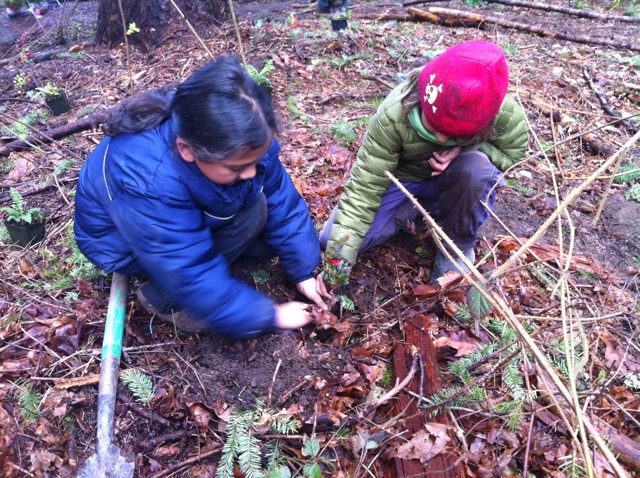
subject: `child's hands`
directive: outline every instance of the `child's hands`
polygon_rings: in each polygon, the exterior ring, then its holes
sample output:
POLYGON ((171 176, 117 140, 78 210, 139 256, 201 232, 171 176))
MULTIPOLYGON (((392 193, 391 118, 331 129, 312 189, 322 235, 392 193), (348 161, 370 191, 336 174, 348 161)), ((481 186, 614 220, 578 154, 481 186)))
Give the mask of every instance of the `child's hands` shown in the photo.
POLYGON ((310 311, 312 305, 300 302, 288 302, 281 304, 276 304, 275 307, 276 313, 275 322, 275 326, 281 329, 297 329, 313 321, 313 317, 310 311))
POLYGON ((311 278, 297 284, 296 283, 297 290, 311 300, 319 307, 326 310, 333 297, 327 290, 321 275, 318 275, 317 278, 311 278))
POLYGON ((434 151, 432 158, 427 161, 433 170, 432 176, 436 176, 442 173, 446 169, 453 159, 455 159, 460 153, 461 149, 460 145, 453 148, 439 153, 434 151))

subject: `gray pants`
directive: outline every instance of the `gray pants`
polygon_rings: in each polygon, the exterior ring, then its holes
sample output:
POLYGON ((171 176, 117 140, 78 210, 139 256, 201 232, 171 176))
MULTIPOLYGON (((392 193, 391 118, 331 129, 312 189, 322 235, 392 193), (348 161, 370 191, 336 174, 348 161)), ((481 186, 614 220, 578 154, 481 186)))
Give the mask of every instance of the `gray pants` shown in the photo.
MULTIPOLYGON (((475 245, 480 226, 488 220, 490 215, 489 210, 481 203, 485 202, 490 210, 495 203, 496 191, 503 174, 491 163, 486 155, 478 151, 466 151, 455 158, 442 174, 421 182, 410 182, 402 183, 405 188, 425 206, 445 232, 461 250, 468 251, 475 245)), ((360 249, 361 252, 385 242, 398 233, 397 221, 415 220, 419 213, 404 193, 392 184, 382 198, 382 202, 360 249)), ((320 242, 323 248, 326 246, 337 210, 336 206, 320 236, 320 242)))

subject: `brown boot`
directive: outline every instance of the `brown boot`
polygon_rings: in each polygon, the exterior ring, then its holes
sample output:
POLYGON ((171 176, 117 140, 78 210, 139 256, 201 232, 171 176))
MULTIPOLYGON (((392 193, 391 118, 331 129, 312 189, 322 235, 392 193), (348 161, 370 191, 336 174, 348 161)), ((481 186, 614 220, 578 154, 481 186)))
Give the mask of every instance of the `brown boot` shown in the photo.
POLYGON ((137 299, 142 308, 160 319, 173 325, 178 329, 183 332, 191 334, 201 334, 211 332, 211 330, 194 316, 189 310, 183 310, 173 311, 170 313, 161 313, 150 303, 144 295, 143 290, 144 284, 137 289, 137 299))

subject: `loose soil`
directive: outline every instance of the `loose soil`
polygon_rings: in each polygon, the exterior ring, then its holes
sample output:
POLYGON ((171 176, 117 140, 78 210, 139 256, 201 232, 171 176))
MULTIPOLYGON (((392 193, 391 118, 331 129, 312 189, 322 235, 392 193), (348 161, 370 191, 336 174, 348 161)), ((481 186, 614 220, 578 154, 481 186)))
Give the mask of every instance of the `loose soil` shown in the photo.
MULTIPOLYGON (((317 223, 325 221, 338 199, 369 118, 398 75, 420 61, 425 52, 473 39, 491 39, 508 49, 514 93, 519 95, 531 124, 532 136, 527 160, 506 175, 514 181, 500 191, 492 220, 483 226, 476 256, 492 255, 478 267, 487 274, 510 256, 505 237, 530 238, 556 209, 554 181, 561 201, 634 134, 622 125, 610 125, 592 89, 583 81, 584 64, 596 71, 594 80, 616 112, 639 114, 638 90, 624 85, 638 85, 638 52, 564 41, 492 26, 478 29, 418 23, 411 26, 390 17, 406 13, 400 4, 353 3, 352 29, 341 35, 331 33, 327 19, 314 15, 313 6, 283 2, 246 2, 235 4, 244 39, 252 38, 247 60, 258 66, 274 57, 274 103, 283 123, 281 158, 303 194, 317 223), (580 136, 592 130, 609 149, 589 149, 580 136), (337 138, 335 123, 350 124, 355 138, 337 138), (559 145, 542 156, 540 143, 559 145), (390 16, 382 21, 370 20, 373 13, 390 16), (330 55, 334 64, 315 61, 330 55)), ((117 444, 136 459, 136 476, 213 476, 220 454, 189 462, 190 457, 215 449, 232 408, 247 409, 260 404, 287 410, 300 420, 300 434, 318 434, 335 469, 325 468, 326 476, 367 476, 360 462, 367 456, 372 476, 385 476, 384 468, 393 460, 392 440, 383 443, 389 452, 377 458, 346 439, 335 438, 338 428, 372 396, 390 388, 379 383, 386 370, 393 371, 392 351, 404 338, 400 322, 426 316, 425 329, 432 337, 477 345, 489 340, 487 334, 460 323, 446 302, 461 299, 460 291, 423 297, 414 288, 427 283, 433 257, 415 252, 418 246, 432 252, 433 243, 420 220, 416 237, 403 232, 387 244, 361 255, 348 284, 333 289, 354 301, 353 312, 335 304, 327 320, 300 330, 239 342, 213 335, 185 336, 154 320, 135 303, 135 289, 145 278, 131 278, 123 367, 143 370, 155 381, 157 397, 149 409, 131 403, 131 394, 122 388, 116 412, 117 444)), ((110 281, 80 279, 57 290, 46 286, 73 270, 72 249, 63 239, 72 217, 75 180, 82 161, 103 136, 97 127, 63 139, 38 151, 28 150, 0 159, 0 200, 6 204, 9 187, 17 187, 47 214, 48 237, 43 244, 25 251, 4 244, 0 292, 0 425, 4 476, 72 476, 76 465, 93 453, 97 396, 97 361, 110 281), (29 378, 45 396, 42 416, 31 425, 21 424, 15 383, 29 378), (43 180, 61 169, 56 183, 41 186, 43 180), (76 161, 71 167, 61 168, 67 159, 76 161), (70 386, 85 378, 90 384, 70 386)), ((72 114, 37 119, 34 127, 45 131, 81 119, 88 113, 108 108, 127 96, 125 50, 106 50, 89 43, 97 12, 97 2, 64 3, 63 8, 47 12, 37 23, 33 17, 13 19, 0 15, 0 57, 7 60, 0 71, 0 108, 5 126, 43 106, 16 93, 13 80, 21 72, 27 76, 26 90, 50 80, 66 88, 75 106, 72 114), (42 62, 19 62, 21 51, 64 53, 42 62), (61 18, 67 18, 62 31, 52 33, 61 18)), ((589 322, 586 333, 594 347, 593 375, 603 369, 610 378, 610 389, 628 410, 633 408, 622 391, 624 376, 609 366, 614 342, 631 343, 625 369, 638 371, 637 312, 640 204, 624 197, 628 186, 617 184, 608 192, 606 179, 593 182, 568 209, 575 236, 574 254, 584 260, 571 268, 571 280, 583 294, 576 305, 586 316, 621 317, 589 322), (605 202, 598 221, 594 221, 601 202, 605 202), (603 346, 600 336, 615 336, 603 346)), ((572 452, 569 438, 536 421, 534 439, 523 429, 507 432, 499 415, 483 418, 458 416, 468 443, 451 447, 458 457, 467 449, 464 461, 467 476, 495 476, 496 470, 523 469, 525 441, 533 446, 529 470, 537 476, 561 476, 562 455, 572 452)), ((131 53, 138 91, 184 78, 207 59, 188 28, 177 29, 157 51, 131 53)), ((473 12, 504 17, 578 35, 629 41, 640 37, 640 25, 580 19, 559 14, 484 3, 473 12)), ((232 273, 279 301, 302 300, 275 261, 263 264, 237 263, 232 273)), ((517 312, 532 318, 560 307, 530 276, 516 270, 503 285, 517 312)), ((215 52, 237 51, 233 25, 227 24, 205 40, 215 52)), ((388 405, 348 430, 352 437, 380 430, 375 427, 397 413, 388 405)), ((461 384, 446 368, 458 351, 450 343, 437 347, 444 385, 461 384)), ((567 217, 563 217, 562 243, 556 224, 540 237, 539 246, 570 246, 567 217)), ((622 415, 607 419, 623 434, 638 441, 640 429, 622 415)), ((492 402, 499 402, 505 389, 496 379, 485 384, 492 402)), ((556 317, 542 323, 553 339, 559 334, 556 317)), ((460 1, 418 5, 468 9, 460 1)), ((640 162, 640 149, 635 145, 624 162, 640 162)), ((608 13, 609 2, 589 3, 591 9, 608 13)), ((293 440, 287 445, 300 458, 301 442, 293 440)), ((610 470, 600 463, 601 476, 610 476, 610 470)), ((559 263, 549 256, 553 272, 559 263)))

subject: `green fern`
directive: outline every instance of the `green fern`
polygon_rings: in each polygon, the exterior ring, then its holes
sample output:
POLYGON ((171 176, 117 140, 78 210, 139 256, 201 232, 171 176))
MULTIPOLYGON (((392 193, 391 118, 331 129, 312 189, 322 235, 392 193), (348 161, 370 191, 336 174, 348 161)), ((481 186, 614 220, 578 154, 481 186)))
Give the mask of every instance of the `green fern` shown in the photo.
MULTIPOLYGON (((234 410, 227 424, 226 430, 227 438, 223 446, 217 472, 215 478, 233 478, 233 469, 236 462, 247 478, 264 478, 266 474, 262 467, 261 441, 255 436, 255 428, 258 422, 271 422, 270 430, 277 434, 293 434, 299 429, 299 423, 295 418, 286 412, 279 412, 264 406, 264 402, 257 401, 256 408, 249 410, 234 410)), ((268 462, 269 476, 274 476, 273 470, 282 466, 283 462, 279 455, 281 448, 277 446, 268 448, 266 456, 268 462)))
POLYGON ((236 409, 232 412, 226 427, 226 432, 227 438, 221 452, 221 456, 216 474, 216 478, 232 478, 234 465, 238 454, 239 446, 239 437, 245 434, 249 426, 249 421, 252 420, 252 412, 246 412, 236 409))
POLYGON ((336 122, 331 126, 331 130, 335 137, 339 141, 354 141, 357 139, 357 135, 350 123, 340 122, 336 122))
POLYGON ((447 388, 443 388, 439 393, 433 395, 429 398, 425 399, 425 403, 424 407, 427 408, 435 407, 435 411, 431 412, 431 416, 437 416, 442 410, 442 406, 446 403, 447 407, 459 407, 463 406, 465 402, 463 396, 457 398, 451 401, 448 400, 462 388, 458 386, 451 386, 447 388))
POLYGON ((524 406, 525 402, 521 400, 512 400, 508 401, 504 401, 493 407, 494 411, 498 413, 503 413, 507 415, 507 422, 506 426, 509 430, 514 431, 520 427, 524 416, 524 406))
POLYGON ((253 428, 247 428, 246 433, 239 437, 239 444, 238 463, 246 478, 264 478, 264 473, 261 468, 261 459, 260 442, 253 434, 253 428))
POLYGON ((150 403, 155 397, 155 386, 150 378, 138 369, 129 369, 124 372, 121 377, 122 381, 138 401, 146 405, 150 403))
POLYGON ((20 406, 19 409, 20 415, 24 424, 28 425, 36 422, 39 418, 41 414, 40 408, 43 400, 43 395, 37 391, 33 389, 28 380, 19 380, 12 384, 17 388, 17 399, 20 406))
POLYGON ((0 211, 7 212, 7 218, 12 221, 19 222, 31 223, 34 219, 38 220, 42 219, 42 216, 40 208, 35 208, 25 209, 24 199, 21 195, 18 190, 10 187, 11 205, 0 208, 0 211))
POLYGON ((454 317, 459 321, 463 323, 469 323, 473 321, 473 318, 470 313, 469 308, 466 304, 462 303, 456 303, 457 308, 454 313, 454 317))

